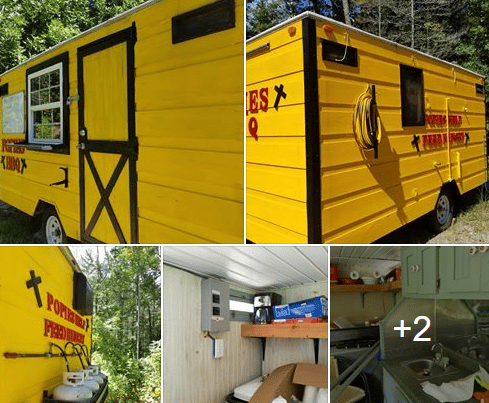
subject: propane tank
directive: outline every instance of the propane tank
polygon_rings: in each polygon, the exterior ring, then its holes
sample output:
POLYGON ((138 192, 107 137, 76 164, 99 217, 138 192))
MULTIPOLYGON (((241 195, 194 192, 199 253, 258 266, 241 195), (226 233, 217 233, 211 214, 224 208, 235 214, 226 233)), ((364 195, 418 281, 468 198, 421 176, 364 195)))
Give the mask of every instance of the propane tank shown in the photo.
POLYGON ((92 377, 91 377, 89 373, 90 371, 86 369, 81 369, 77 371, 85 376, 84 377, 84 385, 88 387, 92 392, 96 392, 100 387, 98 382, 92 377))
POLYGON ((107 376, 103 373, 102 373, 100 369, 100 365, 88 365, 87 368, 93 371, 95 375, 98 375, 104 382, 107 378, 107 376))
POLYGON ((53 395, 53 399, 62 401, 71 402, 78 402, 83 401, 92 397, 93 393, 88 387, 84 385, 84 374, 77 372, 63 372, 63 384, 55 388, 53 395))
POLYGON ((97 381, 99 385, 102 385, 104 381, 104 379, 101 373, 99 373, 99 368, 98 366, 94 366, 90 365, 85 368, 89 371, 90 376, 96 381, 97 381))

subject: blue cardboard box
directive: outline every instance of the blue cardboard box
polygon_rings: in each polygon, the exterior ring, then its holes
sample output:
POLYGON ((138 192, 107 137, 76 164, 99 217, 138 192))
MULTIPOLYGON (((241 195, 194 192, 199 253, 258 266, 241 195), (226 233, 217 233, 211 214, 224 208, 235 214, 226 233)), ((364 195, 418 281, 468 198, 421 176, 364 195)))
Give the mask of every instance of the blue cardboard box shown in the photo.
POLYGON ((325 318, 328 314, 328 300, 324 295, 288 304, 273 306, 273 311, 274 319, 284 319, 301 318, 318 317, 325 318))

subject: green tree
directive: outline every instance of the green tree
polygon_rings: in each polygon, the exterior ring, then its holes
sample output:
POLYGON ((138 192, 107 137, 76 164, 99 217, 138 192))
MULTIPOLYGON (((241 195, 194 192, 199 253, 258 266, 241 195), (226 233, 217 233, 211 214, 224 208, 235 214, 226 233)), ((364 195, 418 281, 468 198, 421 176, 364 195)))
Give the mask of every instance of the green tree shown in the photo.
POLYGON ((140 400, 143 395, 150 396, 150 391, 154 386, 154 379, 149 385, 147 381, 158 375, 150 373, 156 369, 148 361, 154 360, 155 348, 155 343, 161 340, 161 274, 159 249, 155 247, 138 246, 130 247, 121 246, 113 248, 103 256, 87 253, 83 260, 82 265, 94 292, 94 310, 93 343, 94 361, 100 362, 109 375, 111 387, 108 403, 122 401, 130 403, 143 402, 148 403, 154 400, 140 400))
POLYGON ((10 68, 14 67, 23 61, 44 51, 71 37, 89 29, 143 2, 145 0, 0 0, 0 74, 10 68))

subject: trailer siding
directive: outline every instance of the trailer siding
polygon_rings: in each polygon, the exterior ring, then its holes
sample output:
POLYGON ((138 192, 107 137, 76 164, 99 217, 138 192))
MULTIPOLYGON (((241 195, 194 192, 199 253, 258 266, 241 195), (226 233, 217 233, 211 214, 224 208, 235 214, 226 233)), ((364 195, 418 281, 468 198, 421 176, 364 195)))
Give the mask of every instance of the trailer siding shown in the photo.
POLYGON ((307 243, 307 191, 306 168, 304 71, 302 22, 299 21, 256 41, 248 43, 247 52, 269 43, 270 50, 247 58, 247 117, 248 125, 251 118, 256 118, 258 123, 257 139, 253 138, 248 127, 247 132, 247 237, 257 243, 266 243, 268 239, 272 239, 277 243, 307 243), (250 92, 268 88, 268 108, 256 112, 250 111, 250 92), (274 108, 277 93, 274 87, 282 85, 287 96, 279 100, 278 110, 274 108), (296 30, 292 36, 287 29, 296 30))
POLYGON ((247 77, 248 91, 266 86, 278 78, 288 90, 279 114, 274 109, 247 114, 248 126, 254 116, 258 122, 258 139, 254 139, 249 126, 247 136, 247 238, 255 243, 369 243, 433 210, 442 186, 453 181, 462 194, 484 183, 487 179, 484 94, 476 94, 476 85, 484 85, 483 77, 469 71, 314 14, 307 13, 247 41, 247 51, 252 50, 269 43, 271 49, 249 56, 247 62, 247 77), (447 134, 447 125, 426 122, 425 127, 402 126, 400 78, 402 64, 422 70, 424 90, 423 99, 426 115, 446 115, 446 105, 448 97, 449 115, 461 117, 461 123, 450 125, 450 133, 460 133, 465 138, 452 143, 423 144, 422 135, 447 134), (352 126, 354 109, 358 99, 370 85, 375 85, 377 103, 383 132, 376 159, 373 151, 364 151, 356 143, 352 126), (316 146, 317 136, 314 116, 303 112, 304 86, 318 90, 320 180, 311 169, 316 162, 306 150, 303 135, 310 149, 316 146), (323 60, 322 39, 357 49, 358 66, 323 60), (317 82, 311 84, 295 61, 307 54, 307 42, 317 61, 317 82), (290 28, 296 27, 296 36, 301 32, 300 25, 315 24, 316 41, 304 41, 301 49, 291 37, 290 28), (419 153, 413 143, 414 136, 419 136, 419 153), (320 235, 312 231, 319 222, 321 226, 320 235), (293 65, 294 76, 287 69, 293 65), (320 191, 319 201, 315 192, 320 191))
POLYGON ((446 144, 421 146, 419 154, 411 143, 414 135, 446 133, 446 125, 432 125, 427 123, 425 127, 403 127, 401 121, 400 64, 416 67, 423 70, 425 109, 426 114, 446 114, 446 98, 449 98, 450 114, 462 115, 462 124, 452 126, 450 132, 469 132, 471 138, 467 144, 452 143, 450 147, 452 172, 451 178, 455 180, 462 194, 485 182, 485 121, 484 96, 476 94, 475 83, 482 84, 481 78, 467 72, 446 67, 441 63, 419 55, 414 56, 406 50, 385 44, 355 32, 348 32, 349 46, 358 48, 358 68, 322 60, 321 38, 344 44, 346 39, 345 30, 333 27, 333 32, 326 34, 323 29, 324 22, 316 21, 321 131, 321 172, 323 243, 364 243, 371 242, 430 211, 434 208, 441 186, 450 180, 447 149, 446 144), (375 159, 372 151, 363 152, 356 143, 351 128, 353 110, 359 96, 366 91, 368 84, 375 84, 378 105, 383 131, 379 149, 379 158, 375 159), (457 162, 457 152, 460 157, 460 174, 457 162), (434 166, 435 161, 442 164, 438 167, 434 166))
MULTIPOLYGON (((243 111, 243 0, 235 0, 235 28, 172 45, 172 17, 213 2, 208 0, 172 1, 157 1, 73 39, 1 76, 0 83, 9 83, 9 94, 26 90, 25 70, 64 52, 69 52, 69 94, 78 94, 78 75, 77 49, 94 41, 130 27, 135 22, 137 37, 135 45, 135 122, 139 151, 137 163, 137 198, 139 243, 163 243, 239 243, 243 241, 243 168, 244 146, 242 137, 243 111)), ((80 240, 80 193, 78 151, 75 147, 79 141, 78 102, 70 104, 70 124, 69 155, 27 150, 22 154, 28 165, 22 174, 0 168, 0 199, 31 215, 35 212, 38 201, 42 200, 55 206, 68 236, 80 240), (69 188, 48 185, 65 177, 59 167, 67 167, 69 171, 69 188)), ((130 219, 126 207, 120 202, 122 195, 126 199, 128 183, 116 185, 110 199, 127 240, 132 239, 127 235, 130 219)), ((92 234, 103 242, 119 243, 104 208, 100 221, 92 234)), ((95 196, 86 205, 87 224, 99 198, 94 182, 87 185, 87 193, 95 196)), ((104 159, 106 166, 103 181, 106 186, 116 162, 98 156, 99 163, 104 159)), ((14 135, 3 134, 0 127, 1 140, 24 139, 24 134, 14 135)), ((96 125, 103 128, 103 116, 96 116, 96 125)), ((2 151, 1 156, 17 156, 21 155, 2 151)), ((127 165, 121 176, 128 182, 127 165)), ((107 64, 107 60, 101 59, 99 68, 107 64)))
MULTIPOLYGON (((53 306, 51 311, 47 311, 47 291, 72 310, 73 292, 73 269, 60 250, 54 247, 5 247, 0 251, 0 265, 2 272, 0 279, 0 312, 2 319, 0 326, 0 387, 2 393, 2 401, 6 403, 39 403, 42 399, 42 390, 51 390, 62 382, 62 372, 67 370, 62 357, 50 358, 24 358, 8 359, 3 356, 4 352, 27 353, 44 353, 49 351, 49 342, 57 343, 63 348, 65 341, 49 337, 44 337, 44 317, 85 335, 85 343, 90 351, 92 322, 90 317, 81 316, 90 321, 88 330, 83 330, 54 314, 53 306), (26 281, 30 279, 30 270, 34 270, 36 276, 42 277, 39 290, 43 306, 39 309, 33 288, 26 288, 26 281)), ((74 370, 80 366, 79 357, 69 357, 70 368, 74 370)), ((53 353, 59 353, 54 348, 53 353)))

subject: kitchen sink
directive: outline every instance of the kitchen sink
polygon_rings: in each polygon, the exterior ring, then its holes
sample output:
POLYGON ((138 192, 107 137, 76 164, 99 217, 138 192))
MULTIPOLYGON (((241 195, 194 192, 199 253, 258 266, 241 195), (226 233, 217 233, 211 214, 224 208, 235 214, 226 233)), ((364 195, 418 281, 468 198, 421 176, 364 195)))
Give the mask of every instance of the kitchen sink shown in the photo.
POLYGON ((402 365, 408 369, 415 375, 418 380, 426 379, 443 375, 446 375, 458 372, 458 369, 451 365, 447 365, 446 368, 440 363, 437 362, 430 358, 424 358, 402 362, 402 365))

